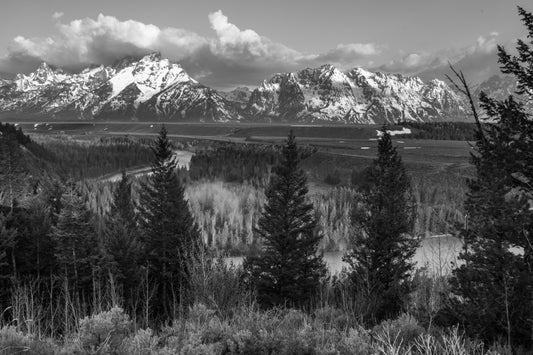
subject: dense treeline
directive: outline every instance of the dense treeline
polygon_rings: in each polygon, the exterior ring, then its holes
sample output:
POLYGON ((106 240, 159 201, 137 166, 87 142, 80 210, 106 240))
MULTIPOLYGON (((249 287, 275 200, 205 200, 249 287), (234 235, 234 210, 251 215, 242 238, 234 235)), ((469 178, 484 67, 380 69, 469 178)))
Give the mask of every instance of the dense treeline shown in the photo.
POLYGON ((211 149, 198 150, 191 160, 189 174, 191 180, 198 180, 202 179, 211 180, 219 180, 238 183, 248 182, 256 186, 264 186, 269 177, 271 167, 276 163, 279 158, 279 150, 275 147, 256 145, 251 145, 239 146, 231 144, 216 145, 211 149))
POLYGON ((4 139, 16 141, 21 146, 25 147, 35 158, 45 161, 50 165, 48 169, 65 178, 71 178, 77 180, 93 178, 118 171, 130 167, 149 164, 152 157, 149 140, 143 138, 135 139, 128 137, 104 137, 96 141, 86 141, 66 139, 62 137, 40 137, 36 141, 14 125, 7 123, 0 123, 0 131, 4 139))
POLYGON ((0 173, 0 182, 9 188, 0 190, 0 203, 9 204, 6 200, 23 200, 26 195, 35 195, 42 189, 45 181, 52 179, 59 179, 64 182, 70 179, 75 181, 96 178, 128 168, 139 166, 146 166, 150 164, 152 153, 145 140, 134 140, 128 137, 115 137, 103 138, 97 141, 78 141, 67 139, 63 137, 38 137, 34 139, 23 133, 21 129, 10 123, 0 124, 0 146, 0 163, 4 168, 0 173))
MULTIPOLYGON (((271 173, 271 168, 279 162, 281 149, 279 146, 251 144, 214 143, 213 145, 203 149, 198 149, 191 160, 188 175, 192 181, 201 180, 221 180, 226 182, 241 183, 248 183, 255 186, 264 187, 269 180, 271 173)), ((307 157, 313 153, 314 149, 307 147, 300 147, 303 157, 307 157)))
POLYGON ((0 122, 0 134, 4 136, 5 137, 10 136, 14 137, 19 144, 25 146, 32 142, 31 138, 27 135, 23 133, 22 129, 19 127, 17 130, 16 126, 8 123, 4 123, 6 124, 0 122))
POLYGON ((424 123, 420 122, 400 122, 397 123, 403 127, 411 129, 411 134, 397 135, 399 137, 410 139, 420 139, 443 140, 454 140, 471 141, 475 140, 475 130, 476 128, 475 123, 465 122, 428 122, 424 123))
POLYGON ((149 165, 152 153, 149 147, 130 140, 126 141, 109 143, 105 142, 98 142, 94 144, 85 144, 53 141, 41 143, 42 147, 48 152, 47 160, 51 162, 57 170, 60 175, 67 176, 76 180, 91 178, 95 178, 103 175, 116 172, 126 168, 137 166, 149 165))

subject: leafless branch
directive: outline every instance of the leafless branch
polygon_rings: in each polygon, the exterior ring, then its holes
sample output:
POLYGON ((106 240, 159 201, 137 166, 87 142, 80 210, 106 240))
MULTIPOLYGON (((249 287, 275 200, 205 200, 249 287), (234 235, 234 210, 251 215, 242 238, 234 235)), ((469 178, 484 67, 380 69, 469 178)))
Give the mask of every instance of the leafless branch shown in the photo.
POLYGON ((449 66, 453 73, 456 79, 459 83, 456 82, 453 78, 446 74, 446 77, 457 90, 468 98, 471 109, 478 129, 481 135, 482 142, 485 144, 486 140, 480 119, 479 118, 472 94, 470 90, 470 87, 462 71, 457 71, 450 62, 449 66))

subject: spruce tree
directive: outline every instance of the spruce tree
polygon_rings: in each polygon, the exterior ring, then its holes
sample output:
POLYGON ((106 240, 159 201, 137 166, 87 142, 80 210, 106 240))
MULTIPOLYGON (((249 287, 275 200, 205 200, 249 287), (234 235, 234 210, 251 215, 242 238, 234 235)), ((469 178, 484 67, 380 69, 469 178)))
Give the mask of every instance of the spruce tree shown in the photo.
POLYGON ((177 163, 174 159, 171 144, 167 136, 167 131, 163 126, 153 148, 154 156, 154 161, 152 165, 152 172, 147 181, 141 185, 140 210, 141 240, 143 250, 142 254, 151 279, 156 285, 156 299, 153 304, 153 312, 157 318, 174 317, 181 303, 187 300, 187 295, 190 285, 190 268, 196 257, 201 245, 200 234, 184 196, 184 187, 180 182, 176 170, 177 163))
POLYGON ((74 187, 70 187, 68 192, 63 195, 63 208, 57 218, 57 225, 52 228, 52 238, 55 244, 55 253, 60 271, 65 282, 67 283, 70 290, 74 291, 81 301, 87 302, 92 301, 94 281, 97 273, 100 255, 100 249, 94 224, 94 216, 87 206, 78 188, 74 187))
MULTIPOLYGON (((519 345, 531 348, 533 336, 533 139, 533 122, 523 103, 511 96, 502 101, 492 99, 483 94, 480 98, 483 109, 490 119, 477 132, 476 152, 471 158, 476 170, 476 177, 468 182, 469 191, 465 205, 468 222, 459 234, 465 242, 465 248, 461 255, 462 265, 454 270, 451 282, 455 297, 452 309, 469 332, 488 341, 505 339, 508 345, 519 345)), ((529 44, 519 39, 517 47, 518 56, 509 55, 503 47, 499 47, 499 61, 504 73, 513 74, 518 82, 518 93, 530 99, 533 92, 533 16, 519 7, 519 13, 528 30, 529 44)))
POLYGON ((391 137, 384 126, 378 145, 378 157, 366 171, 366 183, 360 189, 360 203, 356 203, 353 211, 352 222, 357 233, 353 239, 353 248, 346 253, 343 260, 349 264, 350 276, 357 292, 367 304, 363 312, 364 320, 371 323, 397 316, 401 312, 410 289, 410 279, 414 266, 412 259, 420 241, 412 235, 415 217, 415 211, 411 196, 410 181, 399 155, 392 143, 391 137))
POLYGON ((111 279, 115 287, 121 286, 125 300, 130 302, 132 293, 139 283, 140 279, 138 263, 140 252, 139 234, 137 228, 135 209, 131 194, 131 182, 124 171, 121 179, 113 194, 113 200, 109 214, 106 219, 106 223, 103 243, 105 255, 105 263, 111 279))
POLYGON ((326 268, 322 256, 317 253, 318 246, 322 236, 317 233, 317 223, 313 211, 313 205, 308 200, 307 195, 308 191, 306 174, 299 166, 301 158, 292 130, 283 149, 281 163, 273 169, 274 174, 271 178, 266 193, 267 201, 254 233, 262 242, 262 250, 256 255, 247 256, 244 262, 244 267, 257 293, 258 301, 264 306, 307 306, 316 294, 320 281, 326 275, 326 268))
POLYGON ((11 212, 13 212, 15 206, 16 198, 23 191, 22 177, 25 169, 24 168, 23 155, 17 139, 16 131, 13 129, 0 132, 0 199, 4 193, 7 204, 10 208, 11 212))
MULTIPOLYGON (((12 214, 6 215, 3 212, 5 211, 0 211, 0 306, 4 309, 8 309, 11 304, 10 290, 13 282, 15 281, 13 269, 13 256, 17 235, 17 231, 12 226, 12 214)), ((1 320, 4 317, 0 317, 1 320)))
POLYGON ((114 191, 113 196, 113 201, 111 205, 110 212, 110 216, 115 216, 127 221, 133 225, 136 223, 135 206, 132 197, 132 183, 130 179, 124 169, 118 185, 114 191))

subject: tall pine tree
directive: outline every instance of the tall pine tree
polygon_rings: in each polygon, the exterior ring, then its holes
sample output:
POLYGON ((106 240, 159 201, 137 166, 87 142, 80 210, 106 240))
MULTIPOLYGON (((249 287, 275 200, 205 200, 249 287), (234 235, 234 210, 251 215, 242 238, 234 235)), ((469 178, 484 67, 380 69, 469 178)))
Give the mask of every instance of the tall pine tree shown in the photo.
POLYGON ((258 301, 265 306, 307 306, 316 294, 320 281, 326 275, 326 268, 322 256, 317 253, 318 245, 322 237, 317 231, 317 224, 313 211, 313 206, 307 199, 308 188, 306 175, 299 165, 301 158, 292 130, 283 149, 280 165, 274 168, 274 174, 269 183, 266 193, 267 201, 254 233, 262 240, 263 249, 256 255, 249 255, 244 262, 244 266, 252 284, 257 291, 258 301))
POLYGON ((7 130, 0 133, 0 203, 3 193, 5 196, 6 203, 10 208, 11 212, 13 212, 15 206, 16 198, 22 191, 23 187, 21 178, 24 172, 24 160, 22 152, 17 139, 16 131, 12 130, 7 130))
POLYGON ((103 244, 105 255, 105 264, 111 281, 114 287, 121 287, 124 300, 130 303, 134 289, 138 287, 140 280, 138 263, 141 249, 134 205, 131 194, 131 182, 124 171, 122 177, 118 185, 114 191, 113 200, 109 214, 106 219, 103 244))
MULTIPOLYGON (((83 304, 90 305, 95 299, 94 286, 99 269, 100 257, 100 248, 94 223, 94 215, 88 208, 79 188, 71 186, 63 196, 63 207, 57 218, 57 223, 52 229, 52 239, 55 245, 55 254, 60 272, 61 272, 65 289, 65 296, 71 297, 79 305, 83 304)), ((70 310, 64 312, 66 318, 70 310)))
POLYGON ((6 215, 5 216, 4 211, 0 211, 0 306, 3 309, 8 309, 11 305, 11 296, 10 292, 12 284, 15 280, 13 268, 13 262, 14 260, 13 256, 17 234, 16 229, 12 228, 12 214, 6 215))
POLYGON ((153 148, 154 160, 148 182, 142 184, 140 203, 140 224, 142 229, 141 238, 143 251, 142 256, 148 268, 149 276, 156 288, 156 298, 153 304, 153 313, 158 320, 175 316, 182 302, 186 301, 190 285, 190 268, 202 246, 199 231, 184 196, 184 187, 180 182, 176 170, 177 163, 174 158, 172 148, 165 127, 163 126, 153 148))
POLYGON ((349 264, 351 279, 356 289, 366 303, 363 312, 364 320, 371 323, 397 316, 401 311, 410 289, 410 277, 414 267, 412 258, 420 241, 412 235, 415 217, 415 209, 411 198, 410 181, 399 155, 392 143, 391 137, 384 126, 378 145, 378 157, 366 171, 366 183, 361 190, 361 202, 354 207, 352 222, 357 232, 353 240, 353 248, 344 255, 344 261, 349 264))
MULTIPOLYGON (((533 331, 533 139, 533 122, 523 103, 511 96, 503 101, 495 100, 481 94, 482 107, 490 119, 477 133, 476 154, 471 157, 476 170, 476 178, 468 182, 469 191, 465 205, 468 223, 460 234, 465 242, 465 249, 460 257, 464 263, 454 271, 451 283, 453 292, 456 296, 452 309, 470 332, 488 341, 505 339, 508 344, 532 347, 533 331)), ((514 75, 518 82, 518 93, 530 99, 533 93, 533 15, 519 7, 519 13, 528 30, 528 43, 518 39, 517 56, 509 55, 503 47, 499 47, 499 60, 503 72, 514 75)))

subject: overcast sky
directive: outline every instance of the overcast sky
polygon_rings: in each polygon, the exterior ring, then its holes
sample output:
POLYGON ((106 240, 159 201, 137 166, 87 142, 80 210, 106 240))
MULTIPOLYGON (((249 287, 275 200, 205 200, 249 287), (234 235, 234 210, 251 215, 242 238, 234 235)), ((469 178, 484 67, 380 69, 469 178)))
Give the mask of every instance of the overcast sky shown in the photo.
POLYGON ((532 0, 273 0, 253 1, 196 0, 190 1, 166 0, 1 0, 0 5, 0 72, 5 76, 15 73, 31 71, 42 61, 71 70, 78 70, 91 64, 109 64, 127 55, 139 56, 156 51, 179 63, 200 82, 219 88, 247 85, 253 86, 277 72, 291 71, 331 63, 342 69, 357 67, 410 74, 420 74, 424 79, 443 76, 447 61, 455 62, 470 75, 473 81, 478 81, 497 71, 496 43, 511 47, 514 39, 524 36, 525 31, 517 15, 516 4, 533 11, 532 0))

